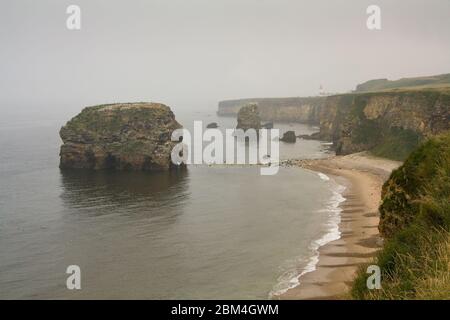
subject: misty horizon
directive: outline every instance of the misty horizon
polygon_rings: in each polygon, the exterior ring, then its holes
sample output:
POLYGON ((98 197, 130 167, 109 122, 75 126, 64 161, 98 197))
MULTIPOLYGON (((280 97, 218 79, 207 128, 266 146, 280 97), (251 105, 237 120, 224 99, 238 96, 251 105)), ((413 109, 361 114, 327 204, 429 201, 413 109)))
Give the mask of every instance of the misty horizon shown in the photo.
POLYGON ((445 16, 450 10, 450 2, 435 0, 426 4, 422 1, 349 1, 302 3, 291 1, 188 1, 130 1, 119 3, 100 1, 76 1, 82 11, 82 30, 71 31, 66 28, 66 9, 72 1, 6 1, 0 14, 1 68, 0 76, 2 109, 8 105, 65 103, 83 106, 104 103, 135 101, 151 101, 180 106, 205 105, 216 106, 218 101, 229 99, 265 97, 316 96, 321 85, 326 92, 341 93, 354 90, 356 85, 371 79, 387 78, 391 80, 409 77, 450 73, 450 20, 445 16), (382 11, 382 30, 366 29, 366 7, 371 4, 378 4, 382 11))

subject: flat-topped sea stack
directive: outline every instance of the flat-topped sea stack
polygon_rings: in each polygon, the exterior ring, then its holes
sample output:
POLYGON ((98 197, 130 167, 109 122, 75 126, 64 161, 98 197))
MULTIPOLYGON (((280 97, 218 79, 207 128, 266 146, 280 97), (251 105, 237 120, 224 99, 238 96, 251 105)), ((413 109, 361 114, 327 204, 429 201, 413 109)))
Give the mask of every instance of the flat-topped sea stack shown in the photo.
POLYGON ((241 129, 246 130, 251 128, 257 130, 261 129, 261 120, 257 104, 254 103, 250 103, 242 107, 239 111, 237 115, 237 129, 241 129))
POLYGON ((173 113, 168 106, 157 103, 126 103, 103 105, 83 108, 82 112, 69 121, 59 132, 63 142, 60 153, 60 168, 79 168, 100 170, 105 169, 128 170, 146 170, 153 171, 168 170, 174 166, 170 158, 171 152, 176 142, 171 142, 171 134, 176 129, 181 128, 180 124, 176 121, 173 113))

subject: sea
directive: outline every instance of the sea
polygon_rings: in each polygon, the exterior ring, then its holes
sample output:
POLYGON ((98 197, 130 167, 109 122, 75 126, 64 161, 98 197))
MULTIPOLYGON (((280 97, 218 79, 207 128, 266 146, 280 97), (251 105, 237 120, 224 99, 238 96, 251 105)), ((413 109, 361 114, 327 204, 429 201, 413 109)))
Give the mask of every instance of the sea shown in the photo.
MULTIPOLYGON (((4 111, 0 121, 0 299, 269 299, 301 283, 302 275, 315 269, 320 246, 339 238, 340 207, 343 187, 324 174, 298 168, 281 166, 276 175, 261 175, 259 165, 227 166, 193 165, 184 170, 157 173, 68 170, 59 170, 60 128, 82 108, 37 108, 32 113, 26 108, 11 108, 4 111), (80 289, 68 289, 69 266, 79 266, 80 289)), ((178 121, 186 128, 192 128, 193 121, 218 122, 220 130, 236 127, 236 117, 218 117, 215 105, 199 108, 186 108, 181 105, 172 107, 178 121)), ((280 142, 280 159, 303 158, 322 158, 332 155, 326 142, 298 139, 295 144, 280 142)), ((274 122, 274 126, 282 132, 293 130, 298 134, 308 134, 318 131, 317 127, 303 124, 274 122)))

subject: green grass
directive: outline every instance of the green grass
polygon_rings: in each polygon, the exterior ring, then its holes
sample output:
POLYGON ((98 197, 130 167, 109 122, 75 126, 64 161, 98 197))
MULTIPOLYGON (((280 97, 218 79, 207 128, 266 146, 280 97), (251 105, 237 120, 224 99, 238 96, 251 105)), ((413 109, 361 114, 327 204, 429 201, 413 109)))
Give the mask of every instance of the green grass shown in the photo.
POLYGON ((378 143, 374 148, 370 150, 372 154, 379 157, 383 157, 388 158, 394 160, 402 161, 406 159, 411 153, 419 144, 422 138, 415 131, 411 130, 404 129, 398 128, 391 128, 388 133, 383 136, 378 143))
POLYGON ((450 88, 450 74, 442 74, 440 75, 408 78, 404 78, 396 80, 380 79, 370 80, 362 84, 358 85, 356 91, 360 92, 369 91, 395 90, 400 89, 433 89, 433 88, 446 90, 450 88))
POLYGON ((448 231, 440 230, 415 230, 420 232, 416 235, 412 235, 412 229, 408 232, 404 232, 396 241, 392 241, 388 243, 375 261, 370 264, 378 264, 382 271, 382 289, 378 290, 368 290, 366 286, 366 275, 365 271, 367 266, 364 266, 360 269, 358 277, 354 283, 352 293, 353 298, 358 299, 384 300, 415 299, 450 299, 449 285, 450 275, 450 237, 448 231), (404 242, 406 239, 413 240, 409 245, 404 242))
POLYGON ((361 268, 351 290, 352 297, 356 299, 450 299, 450 136, 450 132, 433 138, 425 142, 410 155, 403 165, 392 173, 390 179, 384 184, 382 194, 382 203, 380 207, 380 232, 385 238, 385 244, 375 259, 370 264, 376 264, 381 268, 382 276, 382 290, 369 290, 366 286, 367 275, 365 271, 367 266, 361 268))

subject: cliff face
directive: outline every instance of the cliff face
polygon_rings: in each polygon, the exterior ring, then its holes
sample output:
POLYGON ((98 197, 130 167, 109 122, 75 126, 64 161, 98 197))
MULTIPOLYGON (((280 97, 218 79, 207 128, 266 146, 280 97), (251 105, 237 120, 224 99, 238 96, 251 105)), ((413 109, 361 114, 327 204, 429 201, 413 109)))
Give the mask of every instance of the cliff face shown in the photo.
POLYGON ((421 91, 382 92, 358 94, 347 94, 328 97, 320 114, 320 131, 319 138, 333 141, 337 154, 348 154, 361 151, 370 150, 379 155, 401 160, 405 158, 411 150, 415 148, 422 139, 450 129, 450 92, 445 92, 419 90, 421 91))
POLYGON ((403 161, 409 153, 424 139, 450 129, 450 89, 433 89, 399 90, 345 94, 326 97, 298 98, 249 99, 224 101, 219 103, 218 115, 235 115, 243 104, 253 101, 258 103, 261 118, 265 120, 280 121, 290 121, 320 125, 320 133, 314 134, 312 138, 332 141, 337 154, 343 155, 357 152, 370 150, 376 155, 403 161))
POLYGON ((128 104, 117 104, 88 107, 61 128, 60 135, 64 143, 61 147, 60 156, 60 168, 67 168, 106 169, 129 170, 168 170, 172 165, 170 154, 175 143, 170 141, 173 130, 181 127, 168 106, 155 103, 130 103, 128 104))
POLYGON ((260 116, 262 120, 273 121, 290 121, 304 123, 318 124, 320 111, 324 104, 326 97, 308 97, 304 98, 296 97, 291 98, 260 98, 223 101, 219 102, 218 114, 225 116, 235 116, 243 105, 254 103, 258 104, 260 116))

